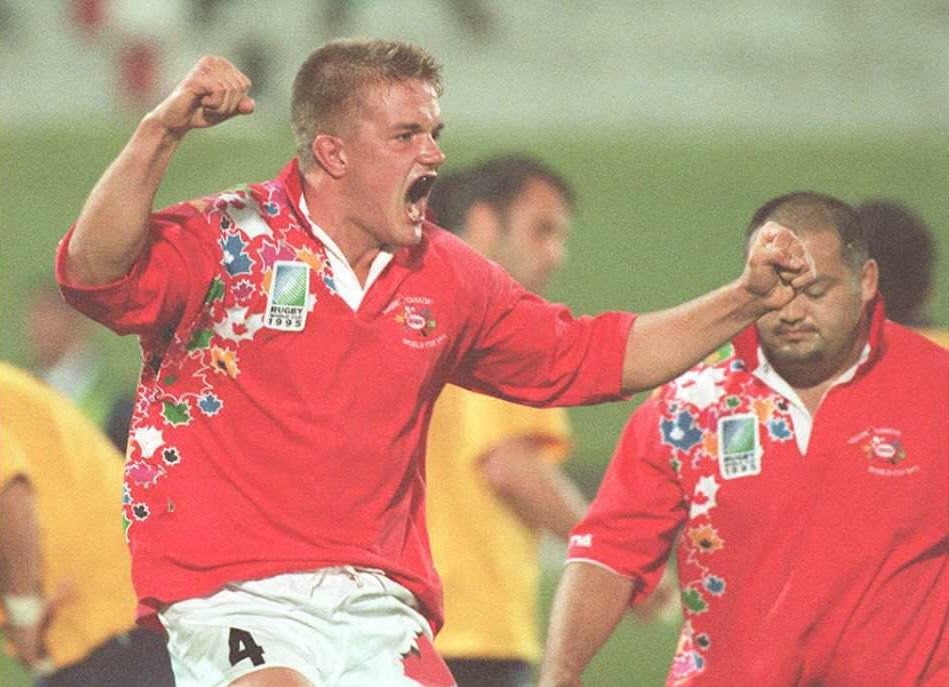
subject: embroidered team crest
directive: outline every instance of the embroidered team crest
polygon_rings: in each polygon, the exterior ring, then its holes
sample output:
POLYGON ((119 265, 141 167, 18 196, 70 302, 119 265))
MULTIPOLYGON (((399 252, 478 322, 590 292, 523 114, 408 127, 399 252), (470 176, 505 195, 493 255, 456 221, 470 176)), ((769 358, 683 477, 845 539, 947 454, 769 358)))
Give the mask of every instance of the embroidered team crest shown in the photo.
POLYGON ((395 317, 396 322, 402 324, 406 334, 415 337, 425 339, 429 338, 434 332, 437 326, 437 322, 431 310, 427 307, 404 303, 401 311, 395 317))
POLYGON ((440 323, 440 316, 436 314, 437 310, 432 298, 425 296, 402 296, 391 301, 384 311, 385 315, 390 318, 400 327, 402 343, 411 348, 422 350, 430 350, 438 347, 446 341, 448 337, 444 332, 444 323, 440 323))
POLYGON ((848 443, 859 446, 868 461, 868 471, 874 474, 886 476, 900 476, 913 473, 919 470, 919 465, 907 466, 901 465, 907 458, 907 453, 899 430, 890 428, 870 428, 852 437, 848 443))
POLYGON ((722 417, 718 423, 718 447, 719 471, 723 479, 732 479, 760 474, 762 450, 760 444, 757 415, 752 413, 722 417))
POLYGON ((303 331, 307 316, 307 297, 309 292, 310 268, 305 262, 279 260, 273 264, 273 274, 267 300, 264 324, 267 328, 285 331, 303 331))

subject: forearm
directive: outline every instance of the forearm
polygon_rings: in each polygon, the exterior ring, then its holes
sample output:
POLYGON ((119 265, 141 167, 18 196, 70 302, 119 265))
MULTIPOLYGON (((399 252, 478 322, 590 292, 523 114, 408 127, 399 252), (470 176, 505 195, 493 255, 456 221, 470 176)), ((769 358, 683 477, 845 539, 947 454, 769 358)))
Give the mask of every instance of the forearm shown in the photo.
POLYGON ((554 534, 561 539, 567 541, 571 531, 585 514, 588 504, 586 500, 574 483, 560 470, 554 466, 546 465, 544 485, 550 492, 549 502, 552 506, 544 511, 541 527, 554 534))
POLYGON ((24 479, 15 478, 7 483, 0 492, 0 522, 3 526, 0 542, 0 595, 25 596, 40 594, 42 586, 42 567, 39 526, 36 515, 35 496, 28 482, 24 479))
POLYGON ((44 638, 50 618, 51 604, 43 595, 41 541, 35 494, 27 479, 13 478, 0 491, 0 521, 3 527, 0 539, 0 590, 5 618, 5 633, 16 657, 33 671, 49 670, 52 666, 47 656, 44 638))
POLYGON ((780 309, 817 278, 813 260, 800 240, 787 228, 770 221, 757 230, 750 241, 744 270, 739 279, 704 296, 674 308, 640 316, 633 325, 627 343, 622 382, 627 393, 648 389, 664 383, 684 372, 767 312, 780 309))
POLYGON ((649 389, 671 380, 699 362, 753 322, 765 312, 760 300, 736 281, 701 297, 670 309, 639 315, 630 331, 623 368, 623 388, 628 393, 649 389))
POLYGON ((583 671, 609 637, 624 614, 634 589, 633 581, 592 564, 577 562, 567 565, 558 586, 552 607, 545 652, 540 674, 539 687, 574 687, 578 685, 583 671))
POLYGON ((547 463, 542 457, 537 443, 529 438, 509 442, 495 449, 482 461, 482 470, 495 495, 517 514, 520 519, 533 529, 550 531, 564 540, 586 511, 587 502, 574 484, 567 478, 557 466, 547 463))
POLYGON ((123 150, 105 172, 91 192, 80 214, 66 252, 66 277, 69 282, 88 286, 105 284, 120 278, 126 274, 143 250, 147 239, 149 217, 155 196, 172 157, 181 139, 179 135, 173 135, 151 115, 144 118, 123 150))

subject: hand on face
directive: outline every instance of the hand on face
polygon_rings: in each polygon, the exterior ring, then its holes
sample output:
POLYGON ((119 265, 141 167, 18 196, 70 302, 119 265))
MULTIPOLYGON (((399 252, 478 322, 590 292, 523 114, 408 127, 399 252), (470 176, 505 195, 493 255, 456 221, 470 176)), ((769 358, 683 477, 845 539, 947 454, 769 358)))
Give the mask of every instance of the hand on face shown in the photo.
POLYGON ((744 288, 757 299, 764 310, 769 311, 780 309, 792 300, 798 292, 808 287, 817 278, 813 259, 800 239, 788 229, 770 220, 755 233, 741 279, 744 288))
POLYGON ((155 119, 172 135, 180 137, 191 129, 211 127, 239 114, 251 114, 255 108, 255 101, 247 95, 251 85, 250 80, 229 61, 220 57, 204 56, 191 70, 164 101, 149 115, 155 119))
POLYGON ((783 306, 765 314, 758 319, 757 326, 762 345, 768 358, 783 377, 796 387, 812 385, 830 379, 853 365, 859 357, 866 339, 867 307, 876 293, 877 281, 876 263, 869 259, 859 267, 854 266, 834 229, 812 229, 801 234, 802 241, 813 262, 817 278, 783 306))

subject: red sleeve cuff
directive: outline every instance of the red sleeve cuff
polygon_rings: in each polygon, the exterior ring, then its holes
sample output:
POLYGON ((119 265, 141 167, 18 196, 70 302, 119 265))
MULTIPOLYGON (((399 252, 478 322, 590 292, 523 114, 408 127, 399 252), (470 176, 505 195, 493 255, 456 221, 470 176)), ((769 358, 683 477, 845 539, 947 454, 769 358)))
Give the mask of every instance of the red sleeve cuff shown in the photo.
POLYGON ((626 356, 626 351, 628 344, 631 330, 639 314, 631 313, 617 313, 619 318, 618 329, 624 335, 617 338, 615 350, 609 350, 607 359, 614 368, 614 377, 617 381, 617 396, 623 400, 628 400, 633 397, 633 393, 623 391, 623 372, 626 356))
POLYGON ((127 283, 131 275, 131 271, 117 280, 102 285, 85 285, 69 281, 66 275, 66 265, 68 245, 75 231, 75 225, 72 225, 57 246, 54 265, 55 277, 62 291, 67 297, 70 292, 78 294, 95 294, 100 295, 119 290, 127 283))

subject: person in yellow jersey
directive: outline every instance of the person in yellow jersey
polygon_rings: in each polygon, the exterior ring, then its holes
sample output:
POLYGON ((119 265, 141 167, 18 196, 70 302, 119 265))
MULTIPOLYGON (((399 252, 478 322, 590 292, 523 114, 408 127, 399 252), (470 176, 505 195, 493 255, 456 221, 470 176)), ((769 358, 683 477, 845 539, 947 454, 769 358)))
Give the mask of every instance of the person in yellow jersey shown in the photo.
POLYGON ((44 687, 100 687, 110 685, 160 687, 174 684, 167 652, 162 637, 134 627, 135 600, 130 579, 130 560, 123 531, 122 504, 122 458, 109 441, 70 401, 24 371, 0 361, 0 605, 7 652, 23 663, 44 687))
POLYGON ((875 198, 855 207, 860 221, 868 230, 870 237, 870 255, 879 265, 879 290, 884 299, 886 315, 891 320, 915 330, 945 348, 949 348, 949 328, 935 324, 927 313, 927 307, 934 293, 934 271, 937 252, 932 230, 917 213, 897 201, 875 198))
POLYGON ((23 295, 25 316, 23 331, 29 350, 30 370, 46 384, 70 399, 97 426, 103 430, 123 455, 126 447, 133 400, 134 380, 120 373, 111 362, 107 351, 96 337, 90 321, 83 317, 66 303, 51 275, 45 273, 40 277, 35 278, 23 295))
MULTIPOLYGON (((435 644, 461 687, 480 685, 511 687, 528 684, 541 650, 536 616, 539 576, 538 533, 544 529, 564 539, 585 510, 585 500, 557 466, 569 453, 570 429, 564 409, 539 409, 509 403, 448 385, 435 404, 427 448, 428 518, 434 561, 444 584, 446 623, 435 644)), ((468 170, 440 175, 429 205, 437 223, 462 237, 478 251, 499 263, 527 289, 541 295, 549 277, 564 262, 574 194, 563 178, 544 164, 527 156, 506 156, 491 159, 468 170)))

